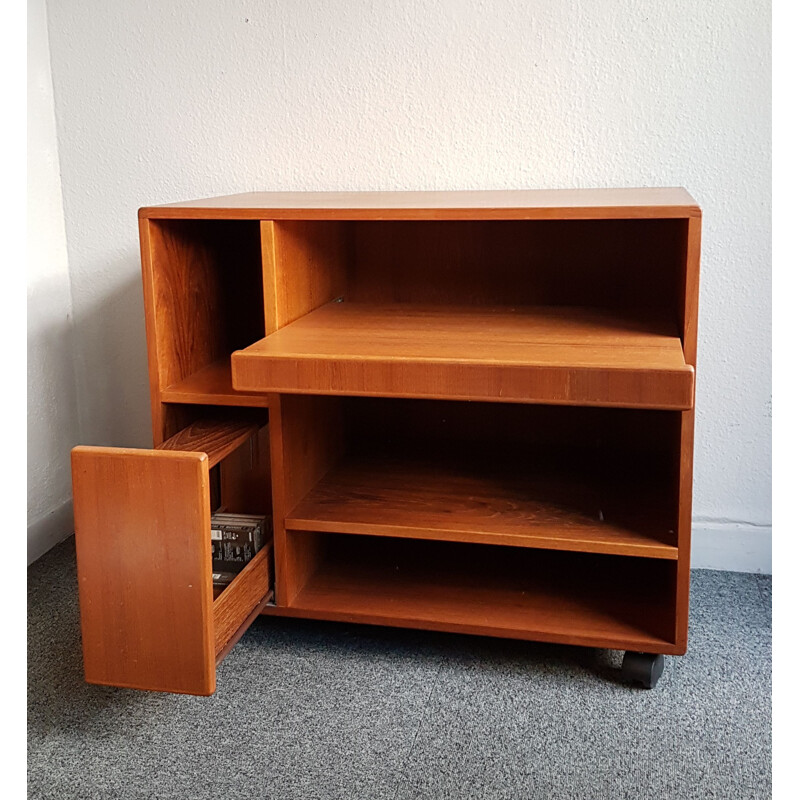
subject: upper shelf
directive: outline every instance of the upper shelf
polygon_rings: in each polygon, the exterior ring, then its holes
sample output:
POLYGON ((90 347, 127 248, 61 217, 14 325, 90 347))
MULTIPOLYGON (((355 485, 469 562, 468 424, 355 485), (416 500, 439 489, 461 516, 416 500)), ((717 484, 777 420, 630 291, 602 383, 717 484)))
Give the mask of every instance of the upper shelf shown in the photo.
POLYGON ((700 216, 700 210, 696 202, 685 189, 677 187, 653 188, 483 191, 403 192, 256 192, 141 208, 139 212, 140 218, 225 219, 328 219, 347 220, 482 219, 600 219, 668 218, 700 216))
POLYGON ((642 320, 595 309, 556 307, 499 308, 430 306, 334 302, 317 309, 232 356, 232 384, 237 391, 440 398, 688 410, 693 404, 694 370, 686 363, 676 325, 663 321, 642 320))
POLYGON ((649 465, 644 469, 629 455, 630 462, 619 461, 609 453, 597 468, 592 463, 597 455, 588 450, 570 452, 566 446, 557 458, 531 449, 523 455, 505 452, 502 457, 477 446, 465 451, 434 447, 431 454, 413 456, 389 451, 348 456, 328 472, 288 515, 284 527, 293 530, 474 542, 547 549, 616 554, 675 560, 677 553, 671 509, 671 486, 649 465))

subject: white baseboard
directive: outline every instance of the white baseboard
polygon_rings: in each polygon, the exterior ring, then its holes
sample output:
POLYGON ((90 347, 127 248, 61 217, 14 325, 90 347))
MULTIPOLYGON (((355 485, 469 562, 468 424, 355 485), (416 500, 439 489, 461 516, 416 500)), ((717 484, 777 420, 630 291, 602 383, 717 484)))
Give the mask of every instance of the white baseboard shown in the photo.
POLYGON ((72 534, 74 530, 72 500, 67 500, 63 504, 39 519, 28 525, 27 534, 27 554, 28 566, 49 550, 72 534))
POLYGON ((692 534, 691 565, 695 569, 707 569, 768 574, 772 574, 772 526, 727 522, 697 521, 693 523, 692 534))

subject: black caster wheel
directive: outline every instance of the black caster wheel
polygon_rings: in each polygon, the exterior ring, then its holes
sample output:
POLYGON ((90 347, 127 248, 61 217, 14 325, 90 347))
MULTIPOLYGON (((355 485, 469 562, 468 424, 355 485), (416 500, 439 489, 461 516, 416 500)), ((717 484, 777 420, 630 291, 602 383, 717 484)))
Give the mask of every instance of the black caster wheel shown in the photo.
POLYGON ((639 684, 647 689, 652 689, 656 684, 664 671, 665 659, 663 654, 652 654, 630 651, 626 651, 622 663, 621 672, 623 679, 629 682, 639 684))

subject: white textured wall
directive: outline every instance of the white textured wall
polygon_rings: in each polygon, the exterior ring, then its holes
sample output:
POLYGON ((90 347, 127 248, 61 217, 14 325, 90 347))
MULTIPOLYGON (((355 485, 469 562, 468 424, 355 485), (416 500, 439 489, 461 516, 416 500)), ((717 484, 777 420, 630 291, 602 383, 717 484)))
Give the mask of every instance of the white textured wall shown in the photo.
POLYGON ((135 214, 139 205, 251 190, 522 188, 685 185, 704 209, 695 506, 698 548, 696 564, 768 569, 770 510, 770 6, 766 0, 653 1, 631 0, 334 0, 224 0, 110 3, 105 0, 49 0, 51 42, 69 254, 79 347, 78 390, 87 442, 146 444, 149 437, 145 353, 135 214))
POLYGON ((27 316, 28 468, 28 563, 72 532, 69 450, 79 439, 74 377, 71 303, 50 66, 44 0, 28 0, 28 269, 27 316))

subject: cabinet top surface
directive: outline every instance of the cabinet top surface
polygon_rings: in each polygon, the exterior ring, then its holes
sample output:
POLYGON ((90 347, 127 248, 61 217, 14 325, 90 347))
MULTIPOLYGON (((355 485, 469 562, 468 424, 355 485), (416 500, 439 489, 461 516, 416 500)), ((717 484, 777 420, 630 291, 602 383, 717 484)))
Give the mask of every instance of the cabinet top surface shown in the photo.
POLYGON ((653 188, 479 191, 359 192, 253 192, 142 208, 139 212, 140 218, 274 219, 520 219, 660 218, 700 216, 699 206, 685 189, 678 187, 653 188))

